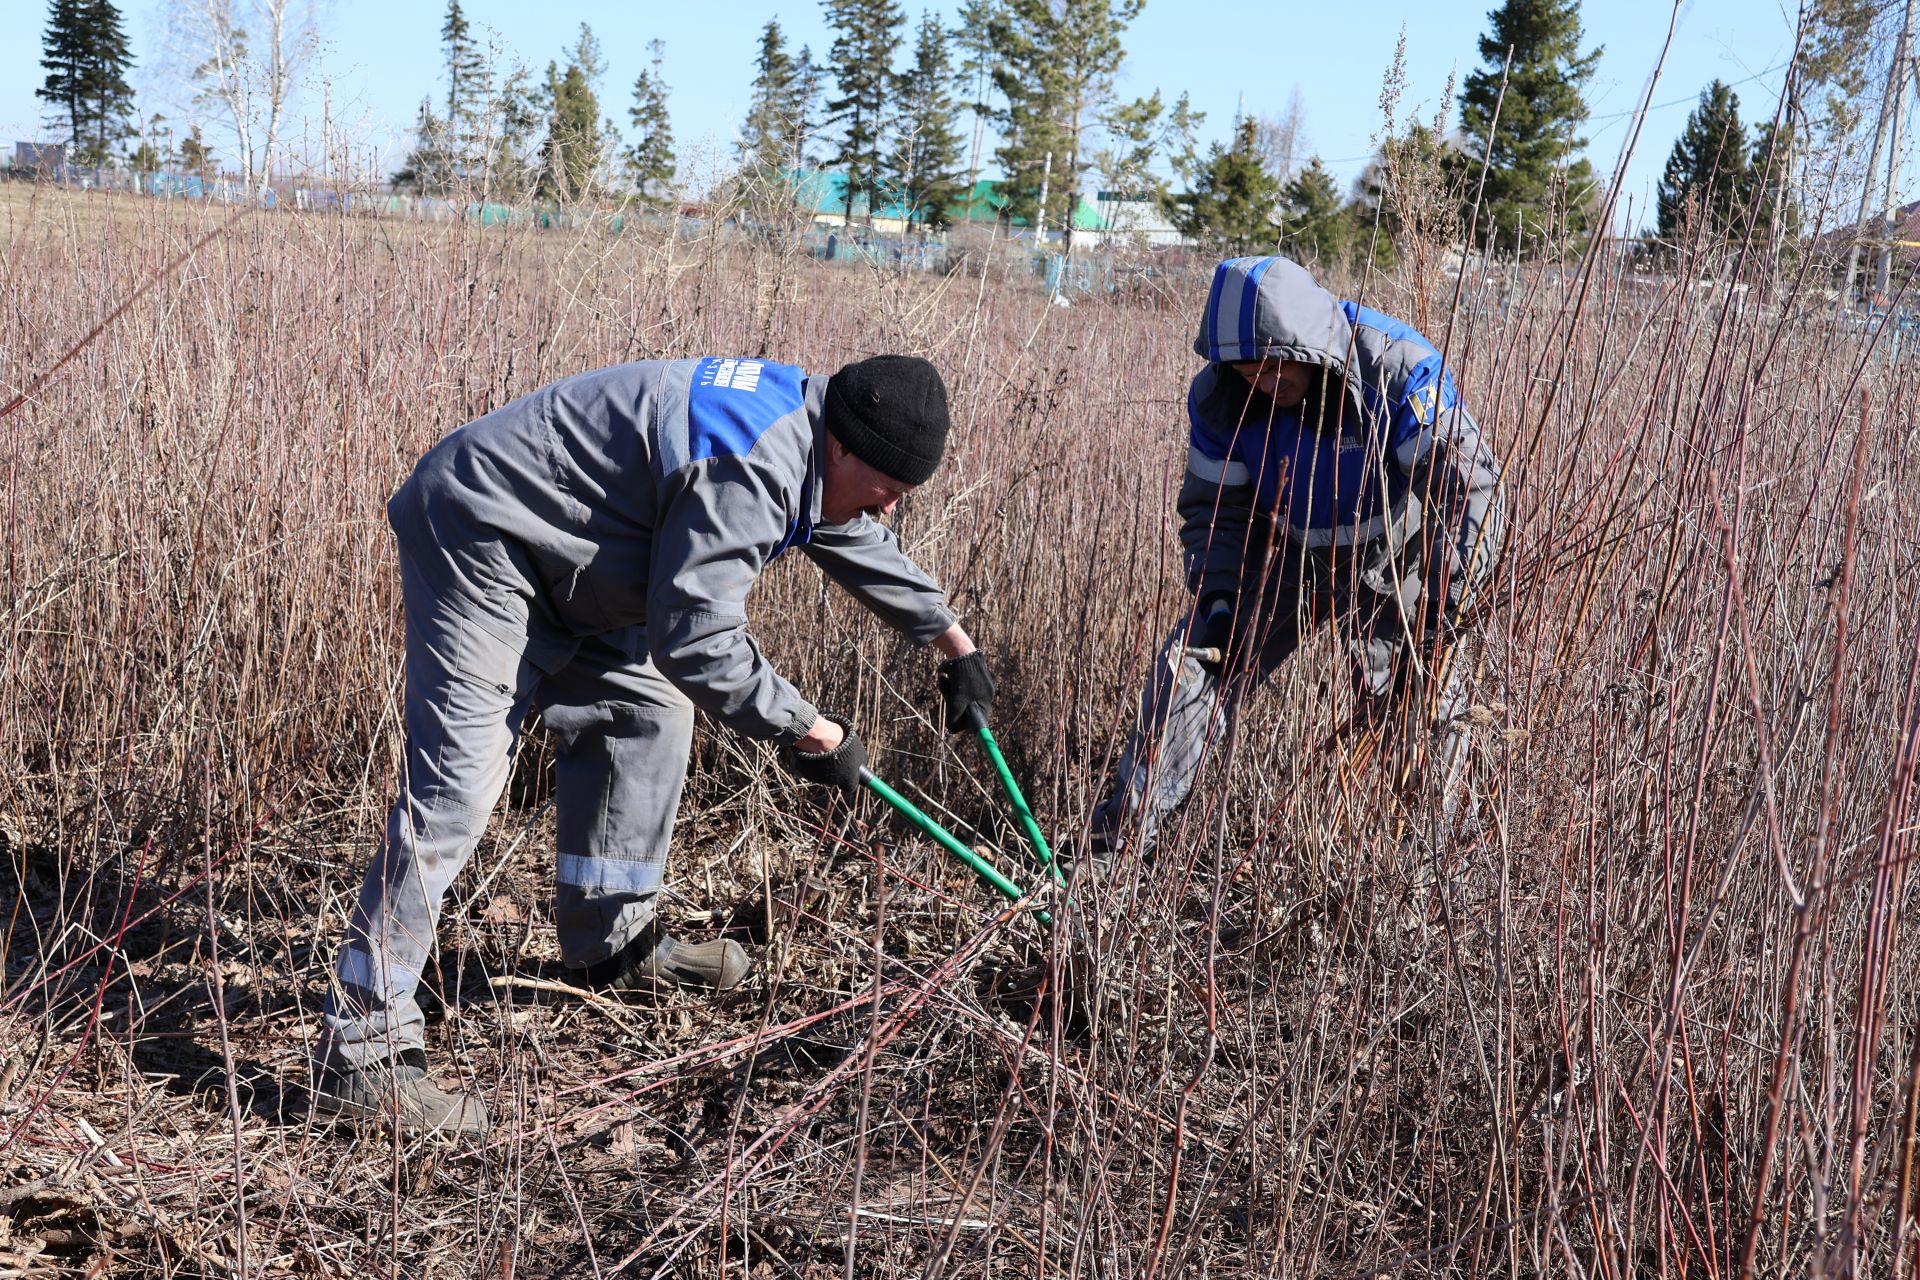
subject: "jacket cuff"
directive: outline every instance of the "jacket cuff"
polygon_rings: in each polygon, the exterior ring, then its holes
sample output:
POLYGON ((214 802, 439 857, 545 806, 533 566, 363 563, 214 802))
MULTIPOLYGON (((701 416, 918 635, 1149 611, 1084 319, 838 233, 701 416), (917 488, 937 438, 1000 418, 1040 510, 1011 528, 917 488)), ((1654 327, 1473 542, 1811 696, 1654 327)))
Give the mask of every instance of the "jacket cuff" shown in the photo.
POLYGON ((801 703, 793 711, 790 719, 776 730, 770 739, 778 746, 791 747, 806 734, 820 717, 817 709, 810 704, 801 703))
POLYGON ((901 633, 916 647, 923 646, 938 638, 958 622, 956 615, 944 606, 936 606, 923 618, 915 621, 910 627, 902 628, 901 633))

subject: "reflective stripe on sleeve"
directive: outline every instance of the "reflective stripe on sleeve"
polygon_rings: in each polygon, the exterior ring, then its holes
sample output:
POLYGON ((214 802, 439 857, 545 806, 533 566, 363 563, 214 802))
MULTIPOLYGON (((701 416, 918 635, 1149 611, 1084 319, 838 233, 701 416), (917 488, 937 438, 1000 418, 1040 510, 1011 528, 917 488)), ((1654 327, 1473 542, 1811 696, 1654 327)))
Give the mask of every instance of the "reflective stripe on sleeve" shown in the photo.
POLYGON ((1242 486, 1250 483, 1250 473, 1245 464, 1238 461, 1213 459, 1196 447, 1190 445, 1188 468, 1189 473, 1204 481, 1232 486, 1242 486))

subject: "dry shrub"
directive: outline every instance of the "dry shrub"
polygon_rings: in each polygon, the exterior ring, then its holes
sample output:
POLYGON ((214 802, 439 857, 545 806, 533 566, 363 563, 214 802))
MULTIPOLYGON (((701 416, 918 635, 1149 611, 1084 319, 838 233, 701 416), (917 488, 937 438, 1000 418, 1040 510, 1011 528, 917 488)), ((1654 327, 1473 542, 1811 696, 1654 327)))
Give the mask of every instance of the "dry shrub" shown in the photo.
MULTIPOLYGON (((1478 651, 1477 817, 1450 845, 1430 839, 1435 815, 1327 733, 1348 711, 1341 656, 1323 635, 1262 691, 1156 862, 1078 885, 1055 930, 996 916, 1001 903, 887 818, 794 793, 760 749, 702 730, 675 868, 677 927, 767 937, 765 980, 727 999, 609 1007, 522 983, 559 978, 545 902, 551 835, 537 749, 449 905, 429 991, 438 1074, 484 1092, 502 1126, 487 1146, 452 1151, 314 1124, 299 1089, 328 957, 390 793, 399 691, 397 598, 381 504, 423 449, 450 426, 568 372, 639 357, 750 350, 822 369, 883 348, 928 352, 949 375, 958 427, 950 465, 905 507, 902 537, 949 589, 1002 677, 999 732, 1048 827, 1070 842, 1097 796, 1157 641, 1181 607, 1173 520, 1191 310, 1090 300, 1065 310, 986 273, 933 278, 810 263, 790 248, 704 229, 623 236, 254 214, 227 230, 4 421, 0 822, 12 899, 0 1017, 0 1266, 87 1266, 109 1275, 610 1274, 981 1274, 1731 1274, 1751 1232, 1758 1271, 1891 1270, 1907 1228, 1915 1053, 1908 799, 1915 738, 1913 361, 1886 336, 1825 329, 1793 293, 1640 276, 1602 256, 1586 279, 1542 269, 1475 286, 1445 318, 1467 398, 1510 464, 1515 535, 1478 651)), ((885 773, 1022 864, 978 757, 929 725, 930 667, 798 563, 781 563, 755 593, 756 624, 783 671, 864 726, 885 773)), ((18 389, 221 212, 4 191, 0 385, 18 389)))

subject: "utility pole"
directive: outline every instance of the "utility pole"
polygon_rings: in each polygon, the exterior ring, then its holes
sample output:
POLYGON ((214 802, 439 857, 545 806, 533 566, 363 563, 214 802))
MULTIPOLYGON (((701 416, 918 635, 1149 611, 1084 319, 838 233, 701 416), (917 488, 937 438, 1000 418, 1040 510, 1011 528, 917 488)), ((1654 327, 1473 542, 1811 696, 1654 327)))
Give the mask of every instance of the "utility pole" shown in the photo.
POLYGON ((1886 186, 1883 227, 1875 274, 1875 292, 1885 297, 1889 291, 1893 242, 1897 234, 1896 222, 1899 204, 1899 175, 1901 167, 1901 134, 1906 105, 1906 92, 1912 69, 1911 50, 1917 0, 1907 0, 1890 79, 1891 112, 1888 127, 1890 142, 1886 174, 1886 186))

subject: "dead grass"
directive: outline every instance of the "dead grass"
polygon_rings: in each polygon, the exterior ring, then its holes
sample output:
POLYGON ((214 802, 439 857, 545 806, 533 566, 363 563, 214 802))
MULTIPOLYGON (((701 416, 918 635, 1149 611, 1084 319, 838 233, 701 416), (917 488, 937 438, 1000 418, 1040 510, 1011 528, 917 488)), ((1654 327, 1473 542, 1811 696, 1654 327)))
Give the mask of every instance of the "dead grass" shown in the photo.
MULTIPOLYGON (((1079 891, 1055 932, 1012 920, 952 862, 868 809, 854 814, 789 789, 760 750, 702 729, 673 880, 680 927, 764 937, 765 979, 727 998, 607 1007, 555 992, 543 757, 533 749, 448 910, 430 1015, 436 1067, 484 1093, 501 1126, 485 1146, 448 1150, 315 1124, 299 1087, 328 959, 389 797, 399 694, 397 595, 380 505, 427 444, 456 423, 568 372, 626 359, 712 352, 762 353, 820 369, 885 348, 929 353, 949 375, 959 427, 952 462, 902 516, 903 538, 950 592, 1001 676, 1000 736, 1050 830, 1083 825, 1158 639, 1181 606, 1172 510, 1193 309, 1086 301, 1066 311, 994 278, 865 276, 813 266, 777 243, 434 228, 289 214, 247 217, 127 314, 0 428, 0 832, 11 907, 0 1009, 0 1275, 1186 1275, 1733 1275, 1752 1231, 1756 1272, 1894 1273, 1910 1233, 1916 1037, 1907 800, 1916 738, 1914 364, 1887 336, 1834 331, 1789 279, 1777 307, 1720 284, 1533 272, 1464 303, 1450 327, 1469 402, 1511 463, 1516 535, 1480 656, 1479 827, 1444 857, 1422 839, 1432 815, 1324 739, 1346 710, 1341 659, 1324 637, 1251 702, 1218 786, 1189 807, 1161 863, 1079 891), (811 877, 826 901, 765 929, 761 895, 811 877), (996 997, 1036 961, 1051 963, 1073 1002, 996 997)), ((755 594, 760 630, 784 671, 860 723, 891 777, 1020 858, 980 761, 930 728, 931 667, 800 566, 783 562, 755 594)), ((9 398, 203 227, 176 209, 47 196, 6 206, 0 385, 9 398)))

